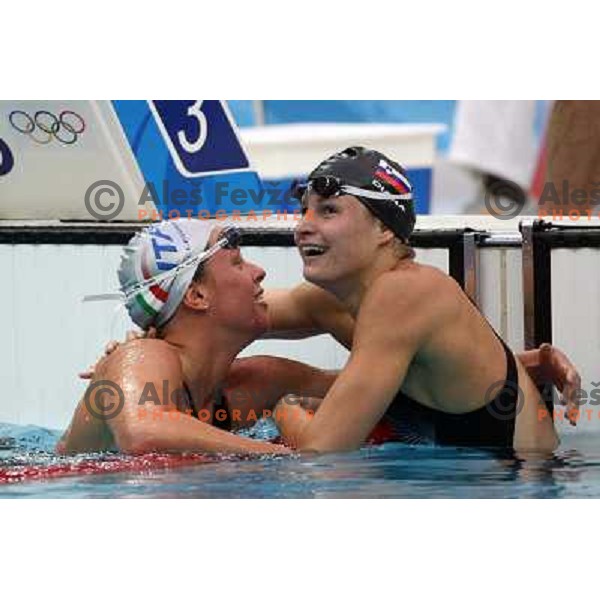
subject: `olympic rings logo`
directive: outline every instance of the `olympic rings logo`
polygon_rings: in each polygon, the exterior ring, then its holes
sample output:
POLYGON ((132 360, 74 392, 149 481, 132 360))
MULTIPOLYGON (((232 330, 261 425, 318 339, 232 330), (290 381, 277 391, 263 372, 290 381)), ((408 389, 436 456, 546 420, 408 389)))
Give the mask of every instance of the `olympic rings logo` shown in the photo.
POLYGON ((34 141, 40 144, 47 144, 54 138, 61 143, 69 145, 76 143, 80 135, 85 131, 86 124, 82 116, 72 110, 64 110, 58 116, 46 110, 40 110, 36 112, 33 117, 25 111, 19 110, 14 110, 9 115, 9 121, 12 127, 19 132, 28 136, 34 141), (35 133, 39 129, 45 137, 35 133))

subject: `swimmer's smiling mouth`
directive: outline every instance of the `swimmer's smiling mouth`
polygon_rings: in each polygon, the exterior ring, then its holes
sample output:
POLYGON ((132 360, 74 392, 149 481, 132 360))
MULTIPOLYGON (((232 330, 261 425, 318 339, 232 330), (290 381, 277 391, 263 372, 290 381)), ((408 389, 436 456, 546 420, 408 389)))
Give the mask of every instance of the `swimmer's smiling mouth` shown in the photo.
POLYGON ((310 258, 322 255, 329 249, 325 246, 314 244, 301 244, 299 248, 301 255, 306 258, 310 258))

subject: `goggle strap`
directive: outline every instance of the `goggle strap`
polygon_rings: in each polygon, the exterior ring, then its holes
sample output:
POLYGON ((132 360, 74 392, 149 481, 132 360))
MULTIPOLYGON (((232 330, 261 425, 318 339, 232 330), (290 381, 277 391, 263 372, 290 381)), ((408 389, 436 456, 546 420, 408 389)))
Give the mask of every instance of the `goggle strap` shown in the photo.
POLYGON ((94 301, 117 300, 123 300, 126 296, 121 292, 115 292, 113 293, 107 293, 87 295, 83 297, 82 301, 85 302, 94 301))
POLYGON ((373 200, 412 200, 413 196, 412 193, 402 194, 397 195, 384 192, 379 192, 368 190, 366 190, 352 186, 342 185, 339 191, 373 200))
POLYGON ((174 268, 137 283, 125 291, 124 295, 128 298, 136 294, 143 289, 159 284, 165 280, 175 278, 181 272, 190 268, 195 267, 202 262, 204 262, 214 255, 219 250, 230 242, 226 238, 221 238, 215 244, 205 251, 203 250, 198 253, 194 254, 174 268))
POLYGON ((228 232, 237 234, 235 227, 231 226, 223 230, 224 237, 220 237, 208 250, 202 250, 194 254, 174 268, 137 283, 125 291, 100 294, 87 295, 83 297, 83 301, 119 300, 128 299, 143 290, 158 284, 165 280, 175 278, 179 273, 192 267, 197 267, 200 263, 205 262, 215 254, 219 250, 228 245, 232 246, 232 241, 231 236, 227 237, 228 232))

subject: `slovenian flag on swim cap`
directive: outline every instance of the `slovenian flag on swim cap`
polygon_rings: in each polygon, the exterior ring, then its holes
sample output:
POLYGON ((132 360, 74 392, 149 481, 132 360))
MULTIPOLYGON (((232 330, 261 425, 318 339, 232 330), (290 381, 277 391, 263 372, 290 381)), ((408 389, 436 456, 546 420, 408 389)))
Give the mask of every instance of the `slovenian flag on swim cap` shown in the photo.
POLYGON ((386 160, 381 159, 375 172, 374 177, 381 182, 388 185, 393 191, 399 194, 408 194, 412 192, 412 187, 407 177, 389 164, 386 160))

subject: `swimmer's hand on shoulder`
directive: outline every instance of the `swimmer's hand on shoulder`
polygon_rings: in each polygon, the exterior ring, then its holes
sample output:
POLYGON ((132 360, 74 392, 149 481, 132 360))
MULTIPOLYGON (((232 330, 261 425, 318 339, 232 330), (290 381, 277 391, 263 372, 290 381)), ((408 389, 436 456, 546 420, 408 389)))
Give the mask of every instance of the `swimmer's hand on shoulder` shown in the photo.
POLYGON ((147 331, 131 330, 127 332, 124 342, 119 342, 115 340, 112 340, 105 345, 104 353, 97 361, 86 370, 78 374, 79 378, 86 380, 92 379, 100 361, 111 354, 123 344, 139 339, 153 339, 157 337, 157 333, 156 328, 150 327, 147 331))

